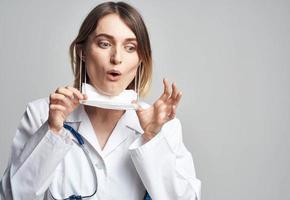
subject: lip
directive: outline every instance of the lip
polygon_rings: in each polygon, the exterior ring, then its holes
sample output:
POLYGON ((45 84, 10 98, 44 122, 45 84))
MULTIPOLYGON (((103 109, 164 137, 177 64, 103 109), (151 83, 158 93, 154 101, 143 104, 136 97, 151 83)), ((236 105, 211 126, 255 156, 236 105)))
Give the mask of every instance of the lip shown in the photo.
POLYGON ((110 74, 112 73, 116 74, 121 75, 121 72, 120 71, 116 69, 113 69, 106 72, 110 74))
POLYGON ((113 69, 108 71, 107 70, 106 76, 107 74, 107 78, 111 81, 115 81, 119 80, 122 74, 119 70, 113 69))

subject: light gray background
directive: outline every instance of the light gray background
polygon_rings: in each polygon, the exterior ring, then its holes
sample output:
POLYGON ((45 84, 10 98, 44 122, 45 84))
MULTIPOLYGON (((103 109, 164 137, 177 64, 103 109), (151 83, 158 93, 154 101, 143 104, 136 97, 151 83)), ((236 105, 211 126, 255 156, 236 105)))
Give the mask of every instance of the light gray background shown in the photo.
MULTIPOLYGON (((184 141, 194 158, 198 178, 202 180, 202 200, 209 200, 263 200, 289 200, 290 174, 290 157, 288 153, 290 149, 290 109, 289 105, 290 95, 290 69, 290 1, 272 0, 194 1, 139 1, 129 1, 140 10, 143 16, 150 33, 154 59, 154 77, 152 91, 146 101, 152 103, 162 92, 162 76, 175 81, 183 92, 183 98, 177 114, 183 124, 184 141)), ((47 96, 59 86, 70 84, 73 80, 69 62, 68 49, 70 43, 76 35, 81 22, 91 9, 101 1, 83 0, 52 0, 48 1, 40 0, 22 1, 0 0, 0 24, 1 98, 0 173, 4 172, 10 152, 10 147, 16 128, 28 102, 38 98, 47 96)))

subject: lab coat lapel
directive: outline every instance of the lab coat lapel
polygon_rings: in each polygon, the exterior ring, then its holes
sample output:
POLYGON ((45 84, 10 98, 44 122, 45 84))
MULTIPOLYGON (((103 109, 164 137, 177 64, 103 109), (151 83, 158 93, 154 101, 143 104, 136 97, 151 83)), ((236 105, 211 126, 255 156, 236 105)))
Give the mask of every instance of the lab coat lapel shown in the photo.
MULTIPOLYGON (((98 140, 95 134, 89 118, 86 112, 85 113, 84 107, 81 103, 77 109, 76 109, 67 117, 66 122, 67 123, 72 125, 72 127, 76 129, 82 136, 86 141, 88 143, 101 155, 102 155, 102 153, 99 145, 98 140)), ((73 136, 73 140, 77 142, 77 141, 73 136)))
MULTIPOLYGON (((135 133, 142 134, 144 133, 144 131, 141 126, 139 120, 139 119, 135 110, 129 110, 128 113, 129 111, 128 117, 126 123, 126 127, 134 131, 135 133)), ((150 105, 144 102, 140 101, 139 104, 143 109, 147 109, 151 106, 150 105)))
POLYGON ((91 123, 89 118, 86 112, 84 110, 83 116, 83 120, 80 124, 79 129, 79 133, 85 138, 86 142, 87 142, 100 154, 98 155, 102 155, 102 151, 99 144, 98 140, 91 123))
POLYGON ((135 110, 127 110, 128 114, 126 120, 126 127, 140 134, 142 134, 144 132, 140 124, 139 119, 137 115, 135 110))
POLYGON ((135 135, 136 131, 141 132, 142 132, 142 130, 140 126, 138 118, 135 111, 133 110, 127 110, 118 122, 113 130, 111 135, 106 144, 103 150, 103 156, 105 157, 109 155, 111 153, 131 135, 135 135))

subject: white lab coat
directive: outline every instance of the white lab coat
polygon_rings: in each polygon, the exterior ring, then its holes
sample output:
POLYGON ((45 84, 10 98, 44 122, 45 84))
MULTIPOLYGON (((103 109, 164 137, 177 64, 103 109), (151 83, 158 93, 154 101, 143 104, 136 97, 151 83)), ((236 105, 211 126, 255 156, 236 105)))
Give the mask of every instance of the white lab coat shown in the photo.
MULTIPOLYGON (((117 124, 103 150, 101 150, 92 126, 82 104, 81 105, 66 118, 66 123, 75 128, 84 137, 86 146, 88 150, 97 174, 98 188, 96 195, 90 199, 107 200, 143 200, 146 189, 153 200, 191 200, 200 199, 200 191, 201 183, 196 177, 194 165, 191 155, 182 142, 182 132, 180 122, 176 118, 166 123, 155 137, 145 144, 141 136, 143 132, 135 111, 126 111, 117 124)), ((29 103, 13 139, 11 159, 1 181, 0 190, 0 199, 14 200, 52 199, 48 191, 52 193, 55 198, 65 198, 73 194, 90 195, 94 190, 94 183, 93 174, 85 155, 70 132, 64 128, 60 135, 53 134, 48 128, 48 98, 37 100, 29 103)), ((143 102, 142 107, 149 106, 143 102)))

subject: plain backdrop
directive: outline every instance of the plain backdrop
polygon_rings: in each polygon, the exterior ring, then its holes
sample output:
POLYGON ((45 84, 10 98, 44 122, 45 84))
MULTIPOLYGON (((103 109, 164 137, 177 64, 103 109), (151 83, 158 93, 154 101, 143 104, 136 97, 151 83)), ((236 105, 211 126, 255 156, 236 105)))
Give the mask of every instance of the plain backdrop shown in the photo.
MULTIPOLYGON (((289 171, 290 167, 290 105, 290 1, 274 0, 230 0, 210 1, 190 0, 184 1, 138 0, 129 2, 141 12, 149 30, 153 52, 154 70, 152 89, 146 101, 153 103, 162 93, 162 78, 166 77, 171 81, 175 81, 184 94, 177 115, 183 126, 184 142, 194 158, 197 176, 202 182, 202 200, 289 200, 290 175, 289 171)), ((0 0, 0 52, 1 80, 0 85, 1 97, 0 172, 2 176, 8 162, 12 140, 17 126, 28 102, 42 97, 46 97, 58 87, 71 84, 73 79, 69 61, 68 48, 77 33, 81 23, 90 10, 102 1, 84 0, 26 0, 0 0)))

